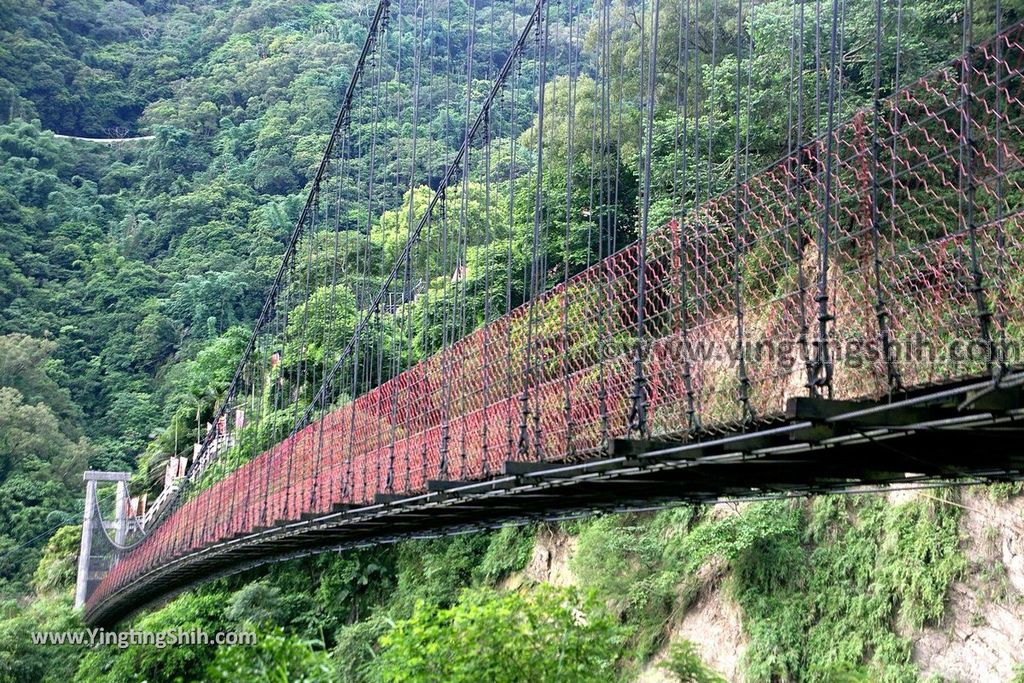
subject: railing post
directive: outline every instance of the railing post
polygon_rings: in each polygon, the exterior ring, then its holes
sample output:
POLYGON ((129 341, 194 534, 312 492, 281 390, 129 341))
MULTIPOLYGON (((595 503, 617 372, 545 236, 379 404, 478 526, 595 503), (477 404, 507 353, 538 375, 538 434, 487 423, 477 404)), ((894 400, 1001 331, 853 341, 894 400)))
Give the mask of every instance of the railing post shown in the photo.
POLYGON ((121 554, 120 547, 124 546, 127 533, 127 517, 126 513, 127 493, 127 482, 123 480, 116 482, 115 507, 115 544, 119 547, 115 548, 114 561, 117 562, 121 560, 121 554))

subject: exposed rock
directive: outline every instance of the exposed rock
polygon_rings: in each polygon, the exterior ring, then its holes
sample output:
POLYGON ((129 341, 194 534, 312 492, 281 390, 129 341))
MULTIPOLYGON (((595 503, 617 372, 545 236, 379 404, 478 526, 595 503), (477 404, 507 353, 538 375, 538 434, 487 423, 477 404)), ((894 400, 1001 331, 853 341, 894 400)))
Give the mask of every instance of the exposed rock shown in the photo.
POLYGON ((1012 676, 1015 662, 1024 661, 1024 610, 1022 603, 1024 584, 1024 498, 1019 497, 1005 503, 993 503, 985 492, 967 492, 964 497, 965 510, 961 523, 964 540, 964 550, 970 562, 968 574, 951 587, 945 623, 914 635, 914 658, 925 675, 936 674, 950 680, 970 682, 1008 681, 1012 676))
POLYGON ((667 645, 648 664, 636 679, 636 683, 672 683, 675 679, 659 667, 667 655, 672 643, 681 640, 689 640, 695 644, 703 662, 730 681, 742 681, 740 664, 747 645, 742 628, 742 614, 740 608, 724 591, 723 584, 726 574, 724 565, 713 563, 702 568, 698 575, 700 586, 696 599, 673 628, 667 645))
POLYGON ((532 556, 524 570, 514 574, 501 583, 501 587, 506 590, 518 588, 524 584, 545 583, 562 587, 574 585, 576 580, 570 566, 571 559, 575 554, 578 543, 577 538, 567 533, 557 526, 543 526, 537 532, 532 556))
POLYGON ((892 486, 885 493, 887 502, 891 505, 902 505, 916 500, 921 492, 921 489, 896 486, 892 486))
MULTIPOLYGON (((903 633, 913 640, 913 656, 924 678, 934 675, 960 683, 1009 681, 1016 663, 1024 662, 1024 495, 1005 502, 992 502, 986 489, 964 491, 961 525, 964 552, 970 563, 966 576, 952 585, 944 623, 915 632, 903 633)), ((673 642, 684 639, 694 642, 704 662, 730 681, 742 681, 741 663, 746 647, 742 611, 723 588, 729 571, 722 563, 705 564, 697 576, 697 594, 689 608, 679 610, 671 625, 667 645, 638 673, 635 683, 672 683, 673 677, 660 668, 673 642)), ((526 568, 505 582, 505 588, 515 588, 526 583, 545 582, 562 587, 577 583, 570 564, 578 545, 575 537, 554 526, 539 529, 533 554, 526 568)), ((926 491, 894 489, 885 495, 889 504, 901 504, 930 494, 926 491)), ((738 513, 745 504, 713 505, 708 514, 717 520, 738 513)))

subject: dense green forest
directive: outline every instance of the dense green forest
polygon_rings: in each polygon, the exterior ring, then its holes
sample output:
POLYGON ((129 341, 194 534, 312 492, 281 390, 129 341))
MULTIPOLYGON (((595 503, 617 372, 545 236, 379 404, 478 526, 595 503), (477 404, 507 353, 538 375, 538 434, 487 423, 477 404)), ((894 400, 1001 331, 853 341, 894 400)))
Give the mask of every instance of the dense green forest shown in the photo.
MULTIPOLYGON (((422 541, 286 563, 208 584, 132 620, 139 630, 257 630, 258 647, 98 648, 32 645, 30 632, 82 628, 71 604, 85 468, 135 471, 134 490, 157 490, 164 459, 187 451, 222 399, 299 213, 374 8, 365 1, 0 0, 0 681, 272 680, 279 681, 630 681, 661 652, 666 675, 682 681, 718 681, 689 640, 671 638, 671 626, 696 602, 708 572, 726 576, 727 594, 743 613, 744 681, 920 680, 911 633, 943 622, 948 588, 975 568, 961 545, 959 526, 965 502, 958 493, 942 492, 896 505, 870 495, 752 504, 732 514, 686 508, 422 541), (573 586, 551 587, 525 574, 541 538, 571 538, 573 586), (107 145, 54 136, 153 138, 107 145)), ((730 158, 736 134, 751 140, 754 167, 785 152, 789 6, 780 0, 757 3, 757 20, 737 28, 735 1, 723 0, 719 39, 734 45, 741 30, 774 49, 759 50, 749 73, 758 99, 735 132, 727 98, 705 104, 723 123, 705 143, 716 162, 730 158)), ((919 74, 959 51, 962 2, 920 0, 906 3, 902 70, 919 74)), ((488 5, 500 34, 479 42, 476 58, 500 65, 512 16, 525 9, 496 1, 488 5)), ((625 150, 619 210, 626 237, 638 211, 636 150, 625 150)), ((872 75, 865 55, 844 66, 847 113, 869 101, 872 75)), ((397 196, 362 237, 385 260, 402 247, 387 226, 403 197, 397 196)), ((851 44, 872 40, 872 3, 850 3, 846 29, 851 44)), ((656 147, 666 159, 675 118, 667 95, 656 113, 656 147)), ((730 91, 736 57, 722 50, 715 65, 721 93, 730 91)), ((565 121, 554 118, 546 142, 555 158, 565 154, 565 121)), ((459 142, 457 120, 429 163, 441 166, 459 142)), ((565 170, 547 177, 553 204, 563 200, 565 170)), ((527 243, 532 221, 515 215, 513 239, 527 243)), ((523 120, 518 143, 529 155, 531 121, 523 120)), ((984 494, 1004 501, 1018 491, 1007 486, 984 494)), ((568 257, 576 268, 592 257, 581 248, 568 257)), ((353 291, 342 312, 351 319, 359 308, 353 291)), ((467 3, 454 0, 456 22, 468 17, 467 3)), ((637 37, 622 36, 622 50, 638 50, 637 37)), ((569 60, 565 49, 553 58, 553 73, 569 60)), ((1018 3, 1005 2, 1007 21, 1017 19, 1018 3)), ((731 166, 718 164, 719 181, 728 182, 731 166)), ((514 264, 516 282, 527 267, 525 256, 514 264)), ((563 257, 561 244, 551 244, 551 263, 563 257)), ((978 8, 979 34, 992 16, 978 8)), ((466 45, 459 43, 450 59, 464 60, 466 45)), ((635 126, 639 112, 631 110, 621 125, 635 126)), ((425 337, 418 351, 437 346, 425 337)))

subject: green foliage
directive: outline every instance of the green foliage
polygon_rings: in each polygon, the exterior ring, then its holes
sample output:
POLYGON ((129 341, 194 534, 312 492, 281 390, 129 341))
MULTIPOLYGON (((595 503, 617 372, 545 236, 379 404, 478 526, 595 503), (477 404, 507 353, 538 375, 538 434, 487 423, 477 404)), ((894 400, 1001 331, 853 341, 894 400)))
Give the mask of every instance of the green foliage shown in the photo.
POLYGON ((774 501, 769 503, 751 505, 743 509, 741 514, 726 515, 697 527, 686 540, 681 553, 692 566, 712 556, 739 564, 741 568, 770 583, 781 579, 789 560, 786 556, 786 549, 773 547, 776 540, 797 537, 802 521, 801 508, 785 502, 774 501), (759 557, 761 551, 770 551, 782 554, 769 558, 759 565, 750 566, 744 563, 752 558, 759 557), (777 572, 772 570, 772 564, 782 564, 777 572))
POLYGON ((1004 502, 1015 496, 1019 495, 1024 492, 1024 482, 1002 482, 986 485, 983 487, 992 501, 997 503, 1004 502))
POLYGON ((322 567, 315 597, 325 614, 319 625, 327 632, 355 623, 362 619, 373 616, 374 608, 386 602, 392 596, 395 583, 392 548, 348 552, 318 560, 322 567))
POLYGON ((59 418, 75 417, 78 409, 71 399, 69 391, 62 384, 68 377, 63 363, 53 355, 58 345, 51 340, 33 338, 24 334, 15 333, 0 337, 0 357, 4 358, 0 370, 0 386, 10 387, 20 392, 24 401, 29 404, 46 403, 59 418))
POLYGON ((265 632, 257 632, 257 645, 232 645, 218 649, 216 656, 206 671, 206 680, 213 682, 238 683, 253 681, 264 681, 268 683, 326 683, 334 680, 332 667, 329 658, 322 648, 322 644, 287 635, 281 629, 265 632))
POLYGON ((531 526, 507 526, 492 534, 486 549, 479 563, 473 571, 473 578, 475 582, 493 586, 513 573, 522 570, 531 559, 536 537, 536 529, 531 526))
MULTIPOLYGON (((963 569, 957 526, 958 508, 939 502, 915 502, 891 507, 878 497, 827 497, 814 500, 807 522, 799 507, 773 504, 774 513, 792 530, 760 539, 734 558, 733 592, 744 611, 750 643, 746 654, 747 676, 752 682, 794 676, 806 681, 830 681, 866 665, 874 681, 916 681, 916 670, 910 659, 910 642, 893 628, 898 618, 912 628, 937 621, 943 614, 946 590, 963 569)), ((748 508, 738 519, 753 514, 748 508)))
POLYGON ((49 539, 33 575, 33 586, 36 593, 40 595, 70 591, 76 580, 78 554, 81 538, 81 525, 69 525, 59 528, 49 539))
POLYGON ((882 497, 822 497, 808 504, 780 501, 745 505, 734 513, 698 519, 686 507, 651 515, 622 515, 601 517, 582 525, 573 565, 582 584, 592 589, 621 618, 631 638, 629 650, 642 660, 662 643, 675 612, 687 608, 697 586, 695 576, 714 577, 724 567, 731 569, 728 588, 743 610, 746 636, 745 675, 749 681, 794 680, 826 682, 864 675, 871 680, 898 682, 916 680, 909 641, 896 626, 899 621, 908 631, 941 621, 949 584, 963 573, 966 564, 959 548, 959 510, 945 493, 898 506, 887 505, 882 497))
POLYGON ((31 634, 51 631, 60 632, 84 629, 84 625, 72 608, 71 595, 36 599, 27 605, 11 600, 0 601, 0 680, 4 683, 67 683, 73 679, 85 652, 84 646, 69 645, 41 645, 33 643, 31 634))
POLYGON ((884 521, 882 551, 887 560, 880 573, 880 578, 898 600, 900 618, 909 628, 918 629, 926 623, 939 623, 944 613, 946 592, 951 582, 961 577, 966 569, 966 562, 959 548, 960 534, 959 530, 960 508, 955 505, 959 498, 954 491, 946 491, 933 498, 929 497, 931 502, 900 506, 890 510, 884 521))
MULTIPOLYGON (((153 644, 139 643, 122 649, 100 648, 90 651, 83 657, 74 679, 82 683, 116 683, 146 680, 177 681, 201 680, 209 664, 213 661, 217 648, 212 644, 160 648, 153 644)), ((223 618, 224 595, 212 590, 202 590, 180 596, 161 609, 139 619, 132 626, 135 630, 154 632, 192 632, 202 630, 208 634, 229 630, 230 626, 223 618)))
POLYGON ((243 587, 232 596, 224 615, 225 619, 240 625, 245 624, 250 624, 260 627, 281 623, 282 619, 282 599, 280 589, 260 581, 255 581, 243 587))
POLYGON ((394 627, 394 622, 380 614, 375 614, 367 618, 345 626, 338 630, 335 635, 336 645, 332 652, 332 657, 340 683, 362 683, 372 677, 374 663, 379 647, 379 640, 394 627))
POLYGON ((5 76, 0 86, 6 86, 3 116, 41 117, 47 125, 63 132, 105 135, 120 127, 130 127, 147 102, 162 92, 166 86, 155 74, 147 73, 149 50, 138 51, 141 36, 155 29, 154 17, 148 17, 138 6, 120 1, 107 3, 90 0, 78 0, 61 5, 59 11, 43 2, 4 2, 0 7, 3 24, 0 41, 9 48, 0 52, 0 70, 5 76))
POLYGON ((640 663, 654 653, 664 640, 665 628, 675 608, 686 608, 690 596, 688 579, 674 556, 674 548, 681 538, 685 538, 695 517, 695 509, 677 508, 650 515, 613 515, 603 516, 582 524, 577 551, 572 561, 572 566, 583 585, 595 590, 597 594, 628 626, 630 637, 628 653, 640 663))
POLYGON ((475 569, 479 566, 489 543, 488 536, 481 534, 465 534, 433 540, 399 543, 396 547, 396 573, 398 581, 392 603, 400 616, 411 612, 416 604, 421 602, 440 607, 450 606, 458 597, 463 587, 471 585, 475 569))
POLYGON ((593 603, 573 592, 541 587, 526 595, 472 591, 463 594, 455 605, 446 609, 437 609, 425 603, 418 603, 409 619, 398 622, 393 630, 381 638, 382 650, 374 666, 376 679, 393 683, 432 683, 436 681, 455 683, 474 683, 487 680, 496 683, 517 683, 521 681, 562 683, 605 682, 612 674, 619 638, 614 622, 593 603))
MULTIPOLYGON (((0 494, 0 593, 16 594, 27 591, 33 571, 48 537, 59 527, 75 518, 73 489, 78 487, 82 470, 91 451, 90 445, 79 433, 75 406, 59 383, 64 377, 63 365, 52 356, 55 344, 19 334, 0 336, 0 494)), ((42 581, 47 589, 58 588, 62 569, 55 567, 52 557, 45 571, 55 573, 42 581)))
POLYGON ((681 683, 725 683, 725 679, 720 676, 704 664, 694 643, 684 639, 672 643, 665 661, 660 666, 672 674, 681 683))

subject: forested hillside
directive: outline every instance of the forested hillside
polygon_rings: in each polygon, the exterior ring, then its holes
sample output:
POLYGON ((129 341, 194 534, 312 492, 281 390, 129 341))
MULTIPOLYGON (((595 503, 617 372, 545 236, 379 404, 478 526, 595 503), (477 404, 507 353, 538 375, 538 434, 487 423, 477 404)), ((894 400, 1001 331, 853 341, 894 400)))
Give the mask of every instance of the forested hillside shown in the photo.
MULTIPOLYGON (((374 7, 363 1, 0 0, 0 619, 0 681, 269 680, 348 681, 503 681, 716 680, 712 667, 731 679, 755 681, 919 680, 929 676, 977 680, 967 664, 935 664, 919 643, 964 620, 949 603, 950 588, 963 587, 976 601, 967 621, 980 634, 996 606, 1012 615, 990 629, 1004 635, 1023 624, 1015 556, 963 538, 972 533, 1014 549, 1021 541, 1018 489, 930 493, 904 502, 866 495, 617 516, 396 545, 287 563, 212 583, 133 619, 137 629, 258 630, 257 648, 37 647, 27 637, 33 630, 81 628, 70 608, 85 468, 134 471, 133 492, 158 491, 163 462, 174 453, 190 454, 224 394, 309 187, 374 7), (733 613, 736 656, 726 663, 702 631, 725 628, 721 620, 695 621, 703 610, 733 613), (106 145, 54 136, 153 138, 106 145), (983 505, 993 521, 970 515, 983 505)), ((717 181, 729 182, 734 138, 750 139, 754 168, 785 152, 788 43, 780 39, 791 8, 780 0, 757 3, 756 21, 737 27, 735 1, 723 0, 714 40, 736 45, 741 34, 768 46, 748 66, 759 97, 737 131, 728 115, 701 141, 717 181)), ((906 1, 900 70, 920 74, 959 51, 962 2, 906 1)), ((626 104, 618 213, 625 241, 637 216, 636 111, 626 104)), ((522 3, 486 2, 492 35, 478 37, 475 58, 499 66, 522 3)), ((398 195, 357 235, 368 252, 383 258, 402 247, 390 229, 404 198, 398 195)), ((872 70, 865 58, 845 65, 845 114, 869 102, 872 70)), ((460 139, 462 120, 436 122, 438 149, 425 163, 438 175, 460 139)), ((846 22, 851 44, 873 41, 872 4, 850 2, 846 22)), ((701 66, 727 92, 736 68, 735 55, 703 49, 701 66)), ((547 177, 552 205, 562 208, 568 173, 582 188, 593 173, 580 157, 575 168, 547 177)), ((438 14, 426 39, 441 46, 452 22, 466 22, 470 5, 460 0, 438 14)), ((664 159, 675 122, 668 96, 654 125, 664 159)), ((515 205, 505 240, 525 245, 533 221, 515 205)), ((554 118, 546 135, 549 154, 565 159, 567 121, 554 118)), ((326 312, 348 321, 358 313, 358 288, 349 282, 346 299, 326 312)), ((558 17, 552 73, 572 62, 558 17)), ((550 255, 580 267, 594 257, 582 236, 575 253, 550 255)), ((993 654, 989 670, 1011 675, 1017 650, 993 654)), ((520 121, 513 143, 531 155, 533 121, 520 121)), ((706 94, 705 116, 731 111, 732 102, 706 94)), ((446 44, 444 59, 460 65, 467 45, 446 44)), ((508 278, 521 283, 527 257, 515 257, 508 278)), ((992 13, 980 6, 976 31, 983 35, 992 13)), ((1017 20, 1020 2, 1004 2, 1006 21, 1017 20)), ((414 353, 426 353, 433 345, 429 328, 414 353)), ((621 50, 638 50, 637 37, 622 35, 621 50)), ((464 276, 481 281, 481 256, 464 276)), ((573 197, 574 211, 586 209, 586 196, 573 197)), ((668 216, 668 199, 653 212, 668 216)), ((670 184, 667 169, 654 183, 670 184)))
POLYGON ((258 309, 338 102, 352 53, 362 41, 367 7, 353 4, 119 3, 77 3, 4 2, 0 9, 3 40, 0 49, 0 87, 4 92, 0 131, 0 321, 4 347, 4 415, 18 426, 2 433, 4 466, 0 575, 13 593, 25 590, 40 543, 64 519, 78 515, 82 468, 131 469, 154 437, 183 448, 195 438, 197 413, 215 400, 244 340, 244 327, 258 309), (155 135, 155 139, 108 146, 54 138, 54 133, 117 138, 120 130, 155 135), (49 470, 68 474, 55 482, 49 470))

